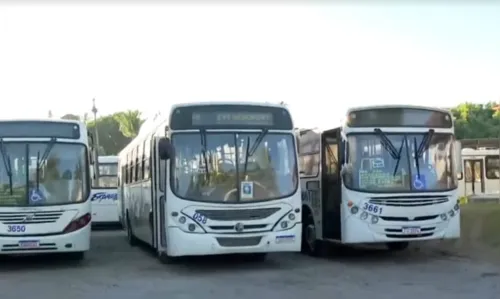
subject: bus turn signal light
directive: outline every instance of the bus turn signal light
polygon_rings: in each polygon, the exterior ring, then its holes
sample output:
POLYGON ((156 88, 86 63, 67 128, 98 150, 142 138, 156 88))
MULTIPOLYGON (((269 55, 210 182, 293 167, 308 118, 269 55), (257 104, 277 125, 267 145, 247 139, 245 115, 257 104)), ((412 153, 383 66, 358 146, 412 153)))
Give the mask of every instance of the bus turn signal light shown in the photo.
POLYGON ((91 214, 89 213, 86 214, 70 222, 63 231, 63 233, 68 233, 76 231, 84 227, 90 223, 91 221, 91 214))

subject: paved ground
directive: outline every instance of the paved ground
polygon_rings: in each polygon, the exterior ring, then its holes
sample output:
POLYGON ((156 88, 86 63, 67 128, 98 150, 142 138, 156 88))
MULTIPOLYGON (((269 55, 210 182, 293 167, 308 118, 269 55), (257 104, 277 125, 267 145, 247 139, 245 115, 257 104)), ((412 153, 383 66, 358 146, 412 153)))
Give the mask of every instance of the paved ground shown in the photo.
POLYGON ((35 298, 40 299, 69 298, 116 299, 141 298, 154 299, 158 298, 181 299, 187 298, 220 299, 257 299, 286 298, 317 299, 368 298, 373 299, 402 298, 409 299, 418 298, 489 299, 497 298, 500 291, 500 268, 466 260, 447 257, 436 254, 412 251, 398 254, 390 254, 386 252, 358 251, 348 254, 334 255, 328 258, 316 259, 295 254, 272 254, 264 264, 253 264, 232 258, 218 259, 211 258, 191 259, 180 265, 162 265, 145 249, 128 247, 123 232, 113 231, 100 231, 94 233, 92 250, 83 264, 73 264, 58 257, 11 259, 0 261, 0 295, 2 299, 35 298))

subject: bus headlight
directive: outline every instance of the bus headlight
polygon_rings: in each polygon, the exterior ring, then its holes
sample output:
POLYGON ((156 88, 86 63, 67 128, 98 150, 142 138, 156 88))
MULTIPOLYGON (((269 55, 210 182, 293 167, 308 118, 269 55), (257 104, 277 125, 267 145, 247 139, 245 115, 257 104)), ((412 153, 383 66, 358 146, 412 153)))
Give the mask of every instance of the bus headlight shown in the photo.
POLYGON ((441 219, 444 221, 448 220, 447 219, 447 215, 444 213, 440 215, 441 219))
POLYGON ((290 213, 282 217, 275 225, 273 229, 273 231, 282 231, 290 229, 295 226, 295 222, 296 216, 293 212, 290 212, 290 213))
POLYGON ((459 210, 459 204, 458 203, 454 206, 454 210, 457 211, 459 210))
POLYGON ((368 217, 368 213, 366 212, 362 212, 360 216, 361 220, 366 220, 368 217))
POLYGON ((185 215, 183 215, 177 218, 173 218, 177 223, 178 227, 183 231, 189 233, 206 233, 206 231, 197 223, 192 219, 185 215))
POLYGON ((451 209, 448 213, 450 217, 453 217, 455 214, 456 213, 452 210, 451 209))
POLYGON ((372 215, 371 222, 373 224, 374 224, 378 223, 379 219, 379 217, 374 215, 372 215))
POLYGON ((357 214, 359 210, 360 209, 356 206, 353 206, 350 211, 351 211, 352 214, 357 214))

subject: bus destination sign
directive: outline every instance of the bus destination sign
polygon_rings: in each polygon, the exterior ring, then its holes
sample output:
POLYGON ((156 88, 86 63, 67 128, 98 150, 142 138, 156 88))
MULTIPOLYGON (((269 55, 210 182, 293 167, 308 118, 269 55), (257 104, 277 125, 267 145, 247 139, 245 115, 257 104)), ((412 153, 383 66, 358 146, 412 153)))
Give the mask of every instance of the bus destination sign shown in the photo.
POLYGON ((192 123, 194 126, 227 125, 245 125, 268 126, 274 126, 273 118, 273 114, 264 112, 260 113, 256 112, 200 112, 198 113, 193 113, 192 118, 192 123))
POLYGON ((293 124, 289 111, 281 107, 250 105, 212 105, 208 104, 204 105, 189 106, 176 108, 173 112, 170 122, 170 128, 174 130, 201 129, 246 129, 261 128, 283 130, 293 130, 293 124))
POLYGON ((417 108, 408 108, 392 108, 374 109, 358 110, 350 112, 347 123, 348 127, 424 127, 447 128, 453 128, 453 121, 449 113, 436 110, 417 108))

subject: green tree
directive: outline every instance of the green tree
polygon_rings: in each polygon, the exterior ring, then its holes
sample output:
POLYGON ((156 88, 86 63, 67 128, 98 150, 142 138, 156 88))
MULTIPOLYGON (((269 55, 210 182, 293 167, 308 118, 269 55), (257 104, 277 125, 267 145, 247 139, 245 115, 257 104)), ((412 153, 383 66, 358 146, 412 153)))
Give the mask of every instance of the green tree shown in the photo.
POLYGON ((450 109, 455 119, 455 132, 458 139, 468 139, 491 138, 495 138, 500 137, 500 117, 499 104, 494 102, 483 104, 463 103, 454 108, 450 109))
POLYGON ((134 138, 138 134, 141 124, 142 126, 143 121, 141 118, 141 112, 137 110, 127 110, 127 111, 115 113, 113 116, 115 120, 119 123, 119 129, 124 136, 130 138, 134 138))
POLYGON ((65 115, 61 117, 61 119, 72 120, 78 120, 79 122, 80 118, 78 115, 72 114, 65 114, 65 115))
MULTIPOLYGON (((99 135, 99 155, 115 155, 119 153, 131 140, 131 138, 125 137, 120 130, 120 125, 117 121, 114 115, 106 115, 97 119, 97 131, 99 135)), ((96 126, 96 122, 90 120, 87 125, 89 131, 94 135, 95 130, 96 126)), ((95 142, 95 135, 94 140, 95 142)))

